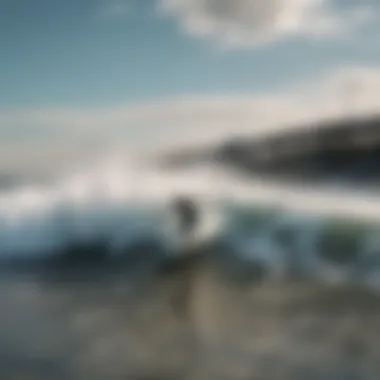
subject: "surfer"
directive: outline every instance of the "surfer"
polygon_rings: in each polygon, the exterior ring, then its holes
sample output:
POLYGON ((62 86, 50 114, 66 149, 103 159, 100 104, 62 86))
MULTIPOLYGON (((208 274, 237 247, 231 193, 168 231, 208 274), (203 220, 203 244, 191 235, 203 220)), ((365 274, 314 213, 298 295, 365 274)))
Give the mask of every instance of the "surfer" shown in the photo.
POLYGON ((182 196, 175 199, 172 204, 172 209, 177 219, 179 232, 182 236, 186 240, 191 237, 195 230, 199 221, 199 214, 198 209, 194 201, 190 197, 182 196))

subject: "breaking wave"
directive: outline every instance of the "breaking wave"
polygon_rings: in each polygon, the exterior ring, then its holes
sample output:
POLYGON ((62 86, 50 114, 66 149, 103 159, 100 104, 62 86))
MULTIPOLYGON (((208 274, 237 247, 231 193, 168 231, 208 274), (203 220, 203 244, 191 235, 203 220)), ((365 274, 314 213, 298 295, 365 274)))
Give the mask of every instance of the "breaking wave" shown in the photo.
MULTIPOLYGON (((137 243, 152 240, 159 242, 166 253, 177 253, 180 241, 166 208, 166 203, 179 194, 186 194, 198 198, 202 216, 202 222, 198 232, 198 239, 218 238, 225 248, 248 270, 258 265, 264 268, 267 278, 280 279, 291 273, 328 282, 358 281, 380 290, 380 247, 379 230, 368 228, 353 240, 346 239, 349 231, 326 242, 326 219, 313 210, 311 199, 319 198, 305 190, 299 193, 299 202, 295 202, 297 194, 288 189, 282 189, 259 182, 254 185, 235 180, 212 167, 194 168, 175 173, 140 165, 133 161, 107 160, 88 169, 78 170, 48 184, 24 186, 0 192, 0 258, 4 260, 11 259, 41 259, 58 255, 71 250, 71 254, 82 255, 90 245, 103 244, 101 248, 109 258, 121 256, 137 243), (243 223, 244 216, 238 212, 254 210, 258 203, 263 211, 267 207, 271 208, 272 217, 260 224, 254 223, 249 227, 243 223), (290 211, 285 206, 293 202, 294 210, 290 211), (309 206, 308 212, 303 209, 302 204, 309 206)), ((362 210, 363 201, 357 196, 357 207, 362 210)), ((314 206, 315 211, 321 210, 321 203, 316 202, 314 206)), ((339 202, 331 198, 330 203, 337 206, 339 202)), ((336 199, 343 199, 345 195, 335 194, 336 199)), ((347 198, 347 203, 354 207, 354 202, 347 198)), ((321 196, 325 203, 330 200, 321 196)))
POLYGON ((165 214, 165 203, 178 192, 197 194, 205 194, 210 187, 204 177, 194 173, 171 174, 152 169, 130 162, 115 160, 108 161, 95 164, 93 169, 85 168, 46 185, 31 185, 0 192, 0 258, 29 258, 42 257, 56 253, 72 244, 86 244, 103 239, 108 241, 110 254, 122 249, 134 240, 153 235, 165 238, 169 244, 169 223, 163 223, 169 220, 165 214))

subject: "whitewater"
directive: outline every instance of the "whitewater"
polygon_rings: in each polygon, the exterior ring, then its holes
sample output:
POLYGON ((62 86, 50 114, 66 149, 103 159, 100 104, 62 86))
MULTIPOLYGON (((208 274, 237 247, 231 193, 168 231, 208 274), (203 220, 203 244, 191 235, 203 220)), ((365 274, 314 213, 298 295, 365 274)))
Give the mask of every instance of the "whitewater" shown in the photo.
POLYGON ((167 173, 140 165, 136 162, 120 159, 107 159, 94 163, 91 168, 85 167, 64 175, 59 179, 52 180, 50 184, 24 186, 2 191, 0 195, 0 257, 15 257, 32 258, 36 256, 49 255, 71 243, 89 243, 103 236, 110 241, 110 254, 115 253, 121 244, 127 244, 131 240, 154 234, 167 234, 170 223, 163 225, 165 209, 165 203, 177 194, 208 195, 211 189, 205 174, 188 172, 177 174, 167 173))
POLYGON ((168 203, 177 195, 191 196, 198 204, 202 215, 195 241, 204 241, 219 236, 237 257, 248 262, 259 262, 267 268, 268 277, 277 279, 285 275, 293 254, 298 254, 297 266, 304 275, 330 282, 339 282, 357 278, 360 270, 362 282, 380 290, 380 240, 377 233, 369 233, 361 243, 360 262, 350 262, 338 266, 322 258, 316 246, 325 218, 332 216, 359 218, 377 223, 380 218, 380 204, 376 195, 352 189, 348 190, 338 189, 333 186, 322 186, 310 188, 272 183, 255 178, 240 176, 215 165, 201 165, 175 171, 167 170, 129 158, 111 157, 67 173, 47 184, 18 187, 0 192, 0 258, 5 260, 11 258, 33 259, 53 256, 73 244, 91 244, 99 240, 107 241, 107 252, 111 258, 122 254, 135 243, 152 237, 161 241, 169 254, 178 252, 181 243, 167 207, 168 203), (236 229, 226 206, 231 204, 249 207, 275 208, 281 211, 281 216, 265 227, 247 233, 236 229), (277 229, 287 225, 295 231, 297 238, 291 249, 278 244, 273 237, 277 229))

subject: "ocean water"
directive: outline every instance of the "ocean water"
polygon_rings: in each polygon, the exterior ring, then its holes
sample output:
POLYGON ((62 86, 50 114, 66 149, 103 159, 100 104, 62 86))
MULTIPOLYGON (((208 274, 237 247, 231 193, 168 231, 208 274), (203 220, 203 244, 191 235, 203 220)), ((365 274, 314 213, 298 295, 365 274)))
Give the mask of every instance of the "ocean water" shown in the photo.
POLYGON ((329 282, 358 281, 374 288, 380 288, 380 242, 378 225, 380 214, 377 197, 372 195, 326 188, 303 188, 263 182, 258 179, 247 180, 215 166, 198 166, 179 171, 170 171, 132 161, 112 158, 95 163, 92 168, 84 167, 45 184, 16 186, 0 192, 0 260, 4 263, 8 261, 27 261, 51 259, 68 251, 73 259, 86 254, 90 262, 92 251, 97 255, 101 249, 103 255, 110 260, 116 259, 128 254, 131 249, 146 241, 154 241, 166 255, 177 255, 181 250, 181 238, 169 206, 171 201, 177 196, 184 195, 191 197, 197 204, 200 214, 200 222, 191 243, 196 245, 209 240, 218 240, 229 254, 249 266, 257 264, 264 266, 269 278, 284 278, 290 271, 302 276, 329 282), (324 236, 328 236, 332 218, 338 218, 343 222, 361 220, 367 224, 359 233, 348 224, 348 231, 338 231, 328 247, 322 244, 324 236), (350 229, 356 237, 350 241, 343 242, 350 229), (269 215, 259 223, 254 218, 261 213, 269 215), (330 250, 339 253, 330 255, 330 250))
POLYGON ((26 185, 15 187, 0 192, 0 257, 17 257, 32 258, 38 255, 50 255, 71 243, 79 242, 83 243, 95 240, 102 236, 110 241, 111 249, 114 241, 116 246, 142 234, 158 234, 159 213, 164 211, 165 202, 169 201, 173 191, 179 191, 180 186, 185 189, 201 189, 199 181, 190 178, 186 180, 184 176, 177 178, 136 167, 120 162, 106 162, 89 169, 70 173, 62 178, 40 186, 36 185, 30 186, 26 185))
POLYGON ((0 255, 3 268, 0 277, 0 376, 5 379, 179 379, 317 379, 378 379, 380 372, 377 344, 380 337, 380 280, 379 240, 376 225, 376 199, 353 193, 339 193, 325 189, 307 189, 283 187, 255 180, 248 181, 214 167, 196 167, 178 172, 170 172, 130 161, 109 159, 42 184, 15 186, 0 193, 0 255), (169 275, 156 275, 154 265, 175 255, 181 261, 182 243, 168 205, 174 196, 190 195, 199 205, 201 221, 194 237, 194 245, 202 247, 213 241, 211 248, 199 249, 201 259, 190 265, 189 273, 180 271, 169 275), (69 270, 50 273, 45 267, 33 269, 32 261, 51 259, 68 252, 74 268, 78 265, 75 256, 85 255, 89 264, 100 249, 106 259, 96 263, 103 267, 108 260, 121 263, 120 258, 126 255, 139 255, 141 264, 153 265, 153 271, 132 276, 126 267, 108 277, 106 271, 90 272, 84 267, 74 274, 69 270), (323 237, 331 226, 330 215, 362 217, 375 226, 358 232, 354 229, 334 232, 332 241, 323 246, 323 237), (7 262, 16 258, 32 268, 29 273, 8 270, 7 262), (356 238, 347 241, 347 234, 356 238), (160 250, 159 261, 154 255, 160 250))

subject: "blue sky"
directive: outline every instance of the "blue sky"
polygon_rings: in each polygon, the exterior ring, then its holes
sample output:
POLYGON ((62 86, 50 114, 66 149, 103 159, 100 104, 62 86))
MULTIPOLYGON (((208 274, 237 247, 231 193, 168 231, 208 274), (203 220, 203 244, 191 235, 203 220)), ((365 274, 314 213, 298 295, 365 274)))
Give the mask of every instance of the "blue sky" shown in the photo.
POLYGON ((212 39, 202 39, 187 35, 181 30, 175 17, 163 16, 157 13, 157 2, 148 0, 130 1, 120 0, 118 8, 112 0, 34 0, 2 0, 4 9, 0 13, 0 40, 2 55, 0 62, 0 106, 100 106, 140 101, 186 94, 206 94, 243 92, 248 93, 267 90, 340 64, 361 61, 377 61, 380 56, 380 50, 367 43, 367 47, 361 44, 368 38, 375 40, 380 31, 380 26, 376 26, 360 43, 325 38, 321 41, 311 41, 306 38, 292 38, 253 48, 236 49, 222 53, 212 39))
POLYGON ((326 89, 334 82, 334 74, 341 81, 349 80, 351 71, 373 91, 373 83, 377 83, 380 54, 380 13, 376 0, 294 0, 217 0, 0 0, 0 134, 17 144, 34 136, 34 142, 41 136, 56 136, 58 140, 69 131, 83 129, 80 133, 82 139, 105 135, 99 120, 104 120, 104 128, 113 129, 112 136, 117 138, 123 124, 122 138, 142 137, 159 128, 151 125, 158 118, 164 129, 170 125, 189 130, 189 114, 194 118, 211 105, 205 120, 196 120, 197 125, 215 127, 221 120, 210 118, 210 113, 220 111, 216 104, 223 108, 227 105, 234 104, 231 119, 243 120, 245 129, 247 116, 235 102, 244 97, 241 104, 247 104, 247 97, 257 104, 263 100, 259 97, 290 93, 295 84, 314 83, 318 86, 326 82, 326 89), (181 99, 196 99, 195 106, 184 113, 181 99), (163 109, 160 104, 167 101, 173 104, 163 109), (153 113, 155 115, 145 120, 141 115, 153 113), (135 107, 139 107, 141 116, 137 116, 135 107), (218 102, 222 96, 225 100, 222 106, 218 102), (168 124, 172 112, 176 117, 168 124), (144 104, 151 111, 145 113, 144 104), (91 118, 95 111, 99 117, 91 118))

